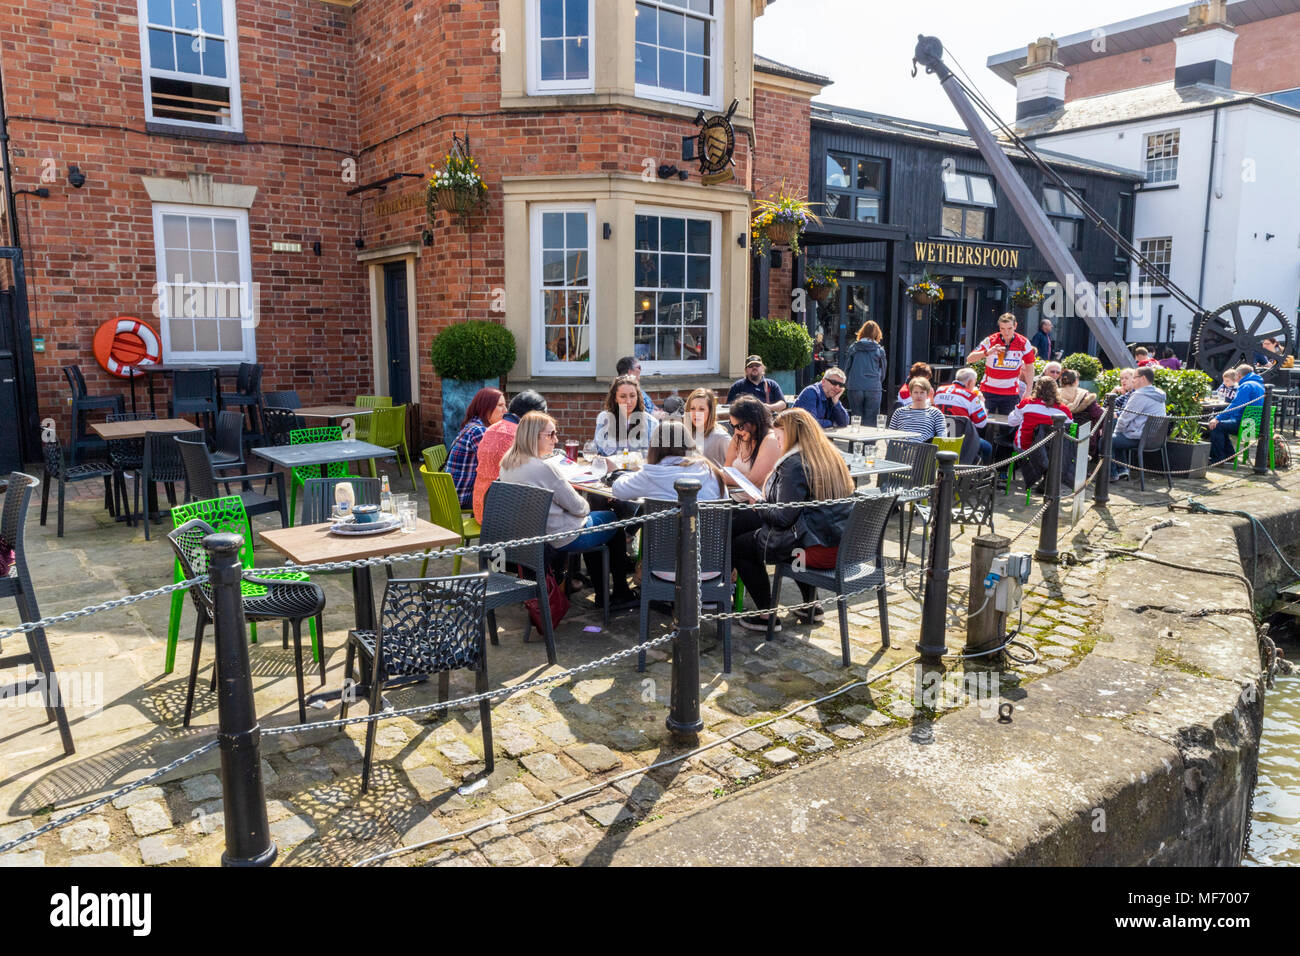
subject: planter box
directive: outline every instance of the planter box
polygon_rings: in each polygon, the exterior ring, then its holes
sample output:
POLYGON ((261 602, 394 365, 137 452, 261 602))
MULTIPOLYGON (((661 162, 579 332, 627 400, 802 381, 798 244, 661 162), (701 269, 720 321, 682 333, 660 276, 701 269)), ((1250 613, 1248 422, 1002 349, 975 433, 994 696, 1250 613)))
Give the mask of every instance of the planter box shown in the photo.
POLYGON ((776 370, 767 372, 768 377, 775 381, 781 388, 788 401, 792 404, 798 394, 795 370, 776 370))
POLYGON ((497 384, 489 380, 463 381, 444 378, 440 381, 442 385, 442 396, 443 442, 449 449, 460 429, 462 422, 470 403, 481 388, 497 384))
POLYGON ((1170 470, 1178 477, 1205 478, 1208 470, 1210 447, 1208 442, 1191 443, 1171 440, 1166 443, 1170 470), (1189 472, 1186 476, 1181 472, 1189 472))

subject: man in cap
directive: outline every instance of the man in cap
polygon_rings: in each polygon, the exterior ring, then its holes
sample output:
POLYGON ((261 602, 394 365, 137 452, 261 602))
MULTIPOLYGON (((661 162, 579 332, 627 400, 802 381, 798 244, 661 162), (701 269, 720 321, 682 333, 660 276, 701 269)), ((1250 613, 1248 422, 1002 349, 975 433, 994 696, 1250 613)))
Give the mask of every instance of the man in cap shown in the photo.
POLYGON ((780 385, 772 379, 765 377, 765 364, 759 355, 751 355, 746 360, 745 377, 737 381, 730 387, 727 397, 727 404, 733 403, 739 396, 748 395, 753 397, 763 404, 774 414, 784 410, 788 405, 780 385))

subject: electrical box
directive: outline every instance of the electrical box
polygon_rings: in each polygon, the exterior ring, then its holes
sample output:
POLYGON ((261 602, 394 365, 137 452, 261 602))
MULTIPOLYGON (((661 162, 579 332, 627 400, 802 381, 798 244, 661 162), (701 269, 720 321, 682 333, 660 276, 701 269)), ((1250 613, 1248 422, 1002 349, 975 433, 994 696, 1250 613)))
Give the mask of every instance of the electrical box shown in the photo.
POLYGON ((994 603, 995 608, 999 613, 1012 614, 1019 610, 1024 586, 1028 581, 1032 566, 1031 555, 1022 553, 1009 553, 993 557, 990 571, 985 580, 985 591, 994 603))

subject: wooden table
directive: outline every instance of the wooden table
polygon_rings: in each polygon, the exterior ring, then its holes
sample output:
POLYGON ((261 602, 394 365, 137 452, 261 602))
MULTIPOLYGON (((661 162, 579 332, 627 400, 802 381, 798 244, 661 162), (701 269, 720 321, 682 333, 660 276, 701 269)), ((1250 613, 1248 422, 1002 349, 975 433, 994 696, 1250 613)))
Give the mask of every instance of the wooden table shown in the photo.
MULTIPOLYGON (((406 534, 399 529, 369 536, 347 536, 330 533, 330 522, 263 531, 258 532, 264 542, 296 564, 306 564, 358 560, 461 545, 462 537, 456 532, 417 518, 415 531, 406 534)), ((355 627, 360 630, 376 630, 376 619, 370 565, 352 568, 355 627)), ((339 699, 342 690, 312 695, 307 701, 339 699)))
POLYGON ((98 436, 106 440, 141 439, 150 433, 175 434, 202 430, 199 425, 184 419, 159 419, 155 420, 104 422, 91 423, 91 428, 98 436))
POLYGON ((370 415, 374 410, 369 407, 357 407, 337 404, 335 405, 323 405, 294 409, 295 414, 304 418, 317 418, 332 421, 363 415, 370 415))

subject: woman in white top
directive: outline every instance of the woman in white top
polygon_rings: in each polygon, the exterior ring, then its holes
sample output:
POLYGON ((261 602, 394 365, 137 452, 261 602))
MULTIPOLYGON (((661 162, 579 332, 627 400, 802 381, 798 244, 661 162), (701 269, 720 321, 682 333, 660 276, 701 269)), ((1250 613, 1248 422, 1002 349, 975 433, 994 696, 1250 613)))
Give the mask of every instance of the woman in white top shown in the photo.
POLYGON ((619 474, 612 483, 611 492, 617 499, 630 500, 645 498, 664 500, 677 500, 674 483, 681 478, 693 478, 701 482, 700 501, 720 500, 726 497, 725 481, 718 467, 701 456, 690 438, 685 423, 668 419, 661 424, 647 456, 647 464, 638 471, 619 474))
POLYGON ((726 451, 725 466, 734 468, 756 486, 761 488, 781 455, 780 443, 774 429, 771 412, 753 396, 741 396, 729 405, 729 417, 734 431, 726 451))
POLYGON ((611 385, 604 404, 604 410, 597 416, 594 440, 599 452, 604 455, 613 455, 624 449, 645 453, 649 448, 659 421, 647 413, 638 380, 628 374, 615 379, 611 385))
POLYGON ((687 397, 685 422, 689 436, 695 447, 705 458, 720 466, 724 464, 731 435, 717 422, 717 399, 712 389, 697 388, 687 397))

